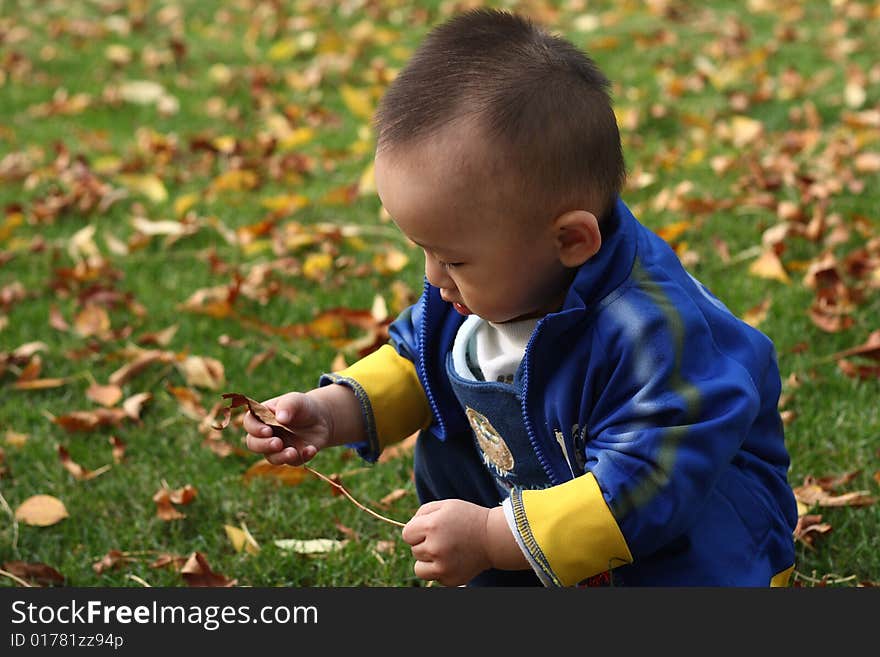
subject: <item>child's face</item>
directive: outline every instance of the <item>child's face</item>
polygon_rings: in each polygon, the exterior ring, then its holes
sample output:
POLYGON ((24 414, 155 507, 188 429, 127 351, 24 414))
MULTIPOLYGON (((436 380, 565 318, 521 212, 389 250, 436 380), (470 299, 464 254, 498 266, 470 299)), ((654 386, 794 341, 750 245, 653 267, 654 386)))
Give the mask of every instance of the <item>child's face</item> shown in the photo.
POLYGON ((552 216, 541 219, 526 217, 513 180, 505 174, 503 163, 494 158, 477 131, 460 126, 448 129, 413 146, 406 145, 389 152, 381 151, 376 154, 375 173, 377 189, 384 206, 403 233, 424 250, 426 278, 462 314, 473 313, 491 322, 503 322, 545 314, 559 309, 572 276, 559 260, 552 230, 552 216))

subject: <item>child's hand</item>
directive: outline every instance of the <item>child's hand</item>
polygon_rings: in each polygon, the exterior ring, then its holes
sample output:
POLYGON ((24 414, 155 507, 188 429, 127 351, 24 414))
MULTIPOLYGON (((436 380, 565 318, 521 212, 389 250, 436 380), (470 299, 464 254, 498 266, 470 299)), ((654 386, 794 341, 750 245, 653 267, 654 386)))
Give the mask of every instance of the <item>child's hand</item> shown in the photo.
POLYGON ((426 580, 435 580, 446 586, 455 586, 463 584, 491 566, 489 555, 487 525, 491 509, 456 499, 429 502, 421 506, 417 512, 402 530, 402 538, 412 546, 412 554, 416 560, 414 571, 417 576, 426 580))
POLYGON ((274 412, 277 420, 293 432, 294 438, 283 438, 273 435, 272 427, 264 423, 248 411, 243 418, 243 427, 247 431, 246 442, 248 449, 256 453, 264 455, 267 461, 275 465, 284 464, 299 466, 312 459, 318 452, 329 444, 333 433, 332 416, 319 401, 307 394, 296 392, 290 392, 262 403, 274 412))

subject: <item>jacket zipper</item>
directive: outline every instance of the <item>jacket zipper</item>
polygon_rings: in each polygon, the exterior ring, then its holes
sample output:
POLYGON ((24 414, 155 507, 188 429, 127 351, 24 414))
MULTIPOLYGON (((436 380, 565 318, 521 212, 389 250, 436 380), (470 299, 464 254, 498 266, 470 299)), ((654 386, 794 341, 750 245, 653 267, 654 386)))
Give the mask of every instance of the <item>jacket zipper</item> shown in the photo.
MULTIPOLYGON (((541 319, 536 326, 534 331, 528 342, 523 356, 522 399, 521 403, 523 420, 532 449, 553 486, 562 483, 556 475, 550 463, 546 457, 538 442, 534 429, 530 420, 527 405, 532 360, 531 355, 534 343, 546 319, 541 319)), ((567 460, 567 453, 563 452, 567 460)))
POLYGON ((419 372, 424 383, 424 389, 435 420, 443 437, 442 440, 446 439, 446 430, 444 422, 439 412, 439 408, 431 389, 427 373, 427 367, 425 362, 427 350, 426 345, 430 291, 427 279, 425 279, 423 295, 422 296, 422 320, 419 329, 419 344, 418 348, 419 372))

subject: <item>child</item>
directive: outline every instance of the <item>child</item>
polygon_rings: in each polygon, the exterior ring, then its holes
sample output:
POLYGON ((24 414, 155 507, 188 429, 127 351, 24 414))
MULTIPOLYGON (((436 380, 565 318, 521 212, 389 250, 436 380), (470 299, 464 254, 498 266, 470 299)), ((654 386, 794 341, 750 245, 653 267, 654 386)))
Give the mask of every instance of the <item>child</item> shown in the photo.
POLYGON ((367 461, 374 461, 385 446, 421 429, 414 457, 414 475, 421 506, 403 530, 419 577, 444 584, 645 585, 785 585, 793 568, 796 504, 786 476, 789 462, 777 407, 780 377, 771 340, 740 320, 685 271, 669 246, 638 222, 618 196, 626 174, 606 77, 575 46, 510 13, 482 9, 462 14, 433 30, 387 91, 377 113, 376 186, 382 202, 402 232, 425 251, 426 286, 419 302, 402 313, 390 327, 391 342, 343 371, 323 375, 314 391, 288 393, 265 402, 298 436, 286 444, 250 413, 244 419, 247 446, 273 463, 302 464, 326 447, 350 442, 367 461))

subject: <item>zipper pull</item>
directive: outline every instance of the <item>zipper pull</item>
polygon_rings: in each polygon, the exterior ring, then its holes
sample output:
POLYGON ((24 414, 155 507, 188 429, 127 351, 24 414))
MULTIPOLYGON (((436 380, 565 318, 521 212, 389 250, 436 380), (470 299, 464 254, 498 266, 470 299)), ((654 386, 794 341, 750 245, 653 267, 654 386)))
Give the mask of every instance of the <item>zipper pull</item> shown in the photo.
POLYGON ((554 431, 556 440, 559 445, 561 450, 570 470, 573 478, 575 474, 565 443, 565 439, 563 433, 560 431, 556 430, 554 431))

